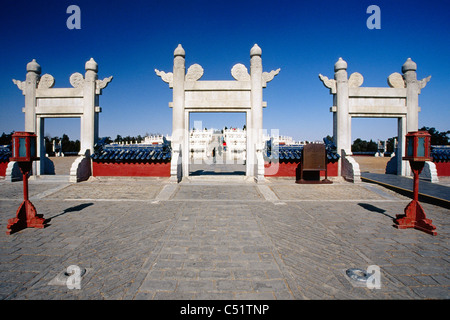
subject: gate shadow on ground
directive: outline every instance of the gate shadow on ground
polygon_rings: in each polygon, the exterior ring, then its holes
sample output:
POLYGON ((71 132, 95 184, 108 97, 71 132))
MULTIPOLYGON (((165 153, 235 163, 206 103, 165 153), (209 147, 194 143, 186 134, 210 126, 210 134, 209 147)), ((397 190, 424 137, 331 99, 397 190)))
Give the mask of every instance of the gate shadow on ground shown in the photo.
POLYGON ((358 203, 358 205, 365 209, 369 211, 376 212, 384 215, 392 219, 396 219, 390 215, 385 213, 387 211, 383 209, 382 209, 370 204, 366 203, 358 203))
POLYGON ((89 202, 91 203, 85 203, 70 207, 64 210, 64 211, 49 218, 47 218, 48 223, 49 222, 53 219, 57 217, 59 217, 66 214, 70 212, 75 212, 80 211, 94 204, 95 203, 89 202))

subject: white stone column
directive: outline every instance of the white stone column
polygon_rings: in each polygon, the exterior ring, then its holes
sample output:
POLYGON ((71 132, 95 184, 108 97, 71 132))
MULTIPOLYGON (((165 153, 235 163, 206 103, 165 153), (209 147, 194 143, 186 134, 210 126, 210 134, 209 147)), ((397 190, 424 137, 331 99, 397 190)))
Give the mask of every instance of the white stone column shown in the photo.
POLYGON ((405 161, 401 159, 405 156, 405 149, 406 141, 405 137, 407 133, 407 121, 406 117, 401 117, 399 118, 398 119, 398 140, 396 153, 397 159, 397 175, 406 176, 410 175, 410 166, 408 161, 405 161))
MULTIPOLYGON (((400 144, 400 136, 399 139, 399 146, 401 146, 401 152, 400 156, 403 157, 405 150, 405 136, 408 132, 417 131, 418 129, 419 108, 418 101, 418 97, 421 92, 421 89, 425 87, 432 77, 430 76, 421 80, 417 80, 417 64, 409 58, 403 65, 402 68, 403 77, 405 81, 406 91, 406 104, 407 110, 406 121, 403 122, 404 126, 402 134, 402 144, 400 144)), ((411 169, 409 163, 406 161, 402 161, 402 167, 401 174, 405 176, 411 176, 411 169)))
MULTIPOLYGON (((334 131, 336 135, 335 140, 338 152, 341 156, 345 153, 341 151, 344 150, 346 155, 351 155, 351 131, 348 101, 349 101, 348 84, 347 63, 341 57, 334 65, 335 72, 336 88, 336 127, 334 131)), ((338 175, 341 175, 341 162, 338 166, 338 175)))
POLYGON ((245 159, 246 167, 246 177, 250 177, 254 176, 254 166, 251 160, 250 159, 254 153, 252 145, 253 145, 253 130, 252 125, 253 127, 252 116, 252 110, 248 110, 250 111, 246 111, 246 129, 247 133, 246 142, 246 161, 245 159))
MULTIPOLYGON (((337 112, 335 111, 336 112, 332 112, 333 120, 333 141, 336 146, 337 146, 338 133, 337 132, 337 112)), ((336 93, 333 93, 333 105, 334 107, 337 105, 336 98, 337 97, 336 93)), ((340 151, 337 152, 340 154, 340 151)))
POLYGON ((82 118, 81 123, 82 125, 80 137, 80 155, 84 155, 88 150, 90 155, 93 153, 95 141, 95 119, 96 85, 96 81, 98 78, 97 71, 98 73, 98 66, 96 62, 92 58, 86 62, 85 67, 86 70, 84 84, 84 92, 83 105, 84 109, 82 118))
POLYGON ((36 133, 36 96, 36 91, 37 85, 39 81, 41 72, 41 68, 34 58, 32 61, 27 64, 27 68, 26 83, 23 92, 25 96, 25 106, 24 110, 25 114, 25 131, 30 132, 36 133))
MULTIPOLYGON (((256 154, 257 148, 262 142, 263 119, 262 102, 262 57, 261 59, 262 51, 261 49, 256 43, 250 51, 250 65, 251 87, 252 118, 252 125, 251 132, 247 127, 247 131, 251 133, 252 138, 251 145, 251 149, 249 153, 247 153, 247 158, 252 169, 255 170, 255 165, 258 165, 256 154)), ((260 172, 256 169, 256 172, 252 173, 256 176, 260 176, 260 172)))
POLYGON ((407 111, 406 128, 406 132, 417 131, 418 129, 418 97, 420 90, 418 84, 416 71, 418 66, 414 63, 409 57, 402 67, 402 72, 404 76, 406 87, 406 103, 407 111))
POLYGON ((36 117, 36 123, 37 145, 37 156, 40 158, 39 161, 36 161, 36 174, 34 175, 40 175, 45 174, 45 165, 46 161, 45 160, 46 156, 45 139, 45 118, 40 117, 36 117))
POLYGON ((190 116, 189 111, 185 111, 184 114, 184 127, 183 144, 182 151, 183 149, 182 156, 182 169, 181 167, 182 173, 182 177, 188 177, 189 175, 189 124, 189 120, 190 116))
MULTIPOLYGON (((40 135, 40 132, 37 131, 36 114, 36 92, 37 86, 39 82, 41 71, 41 67, 34 58, 32 61, 27 64, 27 73, 25 83, 23 90, 23 94, 25 95, 25 105, 24 109, 25 115, 25 132, 33 132, 37 134, 37 139, 38 143, 42 143, 45 135, 40 135)), ((32 172, 34 176, 40 174, 40 168, 39 161, 33 161, 32 172)), ((45 151, 43 155, 40 154, 40 149, 37 149, 37 157, 45 157, 45 151)))
MULTIPOLYGON (((100 109, 97 113, 97 111, 94 112, 94 145, 98 142, 99 138, 99 115, 100 109)), ((99 108, 99 96, 97 93, 95 96, 95 100, 94 107, 95 109, 99 108)))
MULTIPOLYGON (((173 101, 172 142, 172 146, 180 145, 180 153, 182 164, 182 168, 188 166, 189 157, 185 156, 187 151, 185 144, 185 139, 188 139, 188 133, 185 127, 185 117, 184 113, 185 103, 185 91, 184 87, 185 77, 185 52, 180 43, 174 52, 173 79, 173 101)), ((173 157, 171 163, 171 172, 176 171, 174 170, 178 165, 179 159, 173 157)), ((183 178, 188 176, 188 172, 183 172, 182 174, 183 178)))

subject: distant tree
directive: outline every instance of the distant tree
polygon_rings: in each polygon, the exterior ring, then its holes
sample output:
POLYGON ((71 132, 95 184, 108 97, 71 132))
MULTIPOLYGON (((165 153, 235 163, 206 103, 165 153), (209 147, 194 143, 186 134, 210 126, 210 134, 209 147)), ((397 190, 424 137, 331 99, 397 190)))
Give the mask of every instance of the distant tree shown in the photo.
POLYGON ((376 143, 371 139, 369 142, 361 139, 359 138, 357 138, 353 143, 351 148, 352 152, 376 152, 378 149, 377 143, 376 143))
POLYGON ((328 135, 325 137, 325 139, 330 141, 334 141, 332 136, 328 135))
POLYGON ((11 134, 5 134, 4 131, 0 137, 0 145, 11 145, 12 141, 12 136, 13 132, 9 133, 11 134))
POLYGON ((67 134, 63 134, 62 138, 59 140, 61 140, 61 144, 62 152, 79 152, 80 150, 80 141, 78 140, 74 141, 70 140, 70 139, 67 134))
POLYGON ((44 138, 44 139, 46 154, 51 155, 53 154, 53 140, 56 138, 52 139, 49 135, 46 135, 44 138))
POLYGON ((395 150, 395 143, 396 139, 398 142, 398 137, 391 137, 393 138, 389 138, 386 142, 386 151, 389 152, 394 152, 395 150))
POLYGON ((431 136, 431 145, 449 145, 450 143, 450 130, 449 130, 445 132, 440 132, 433 127, 427 127, 425 126, 420 129, 420 131, 428 131, 428 132, 431 136))
POLYGON ((108 136, 109 137, 105 137, 101 138, 104 139, 105 144, 109 144, 113 142, 114 141, 110 139, 112 138, 108 136))
POLYGON ((69 152, 70 146, 70 140, 68 136, 69 135, 63 134, 62 139, 61 137, 61 142, 62 152, 69 152))
POLYGON ((353 143, 351 148, 352 152, 362 152, 362 149, 366 148, 368 146, 364 145, 363 139, 362 141, 360 138, 357 138, 353 143))
POLYGON ((74 143, 73 152, 79 152, 81 148, 81 144, 79 140, 76 140, 74 143))
POLYGON ((378 150, 378 144, 371 139, 368 144, 367 149, 368 152, 377 152, 378 150))

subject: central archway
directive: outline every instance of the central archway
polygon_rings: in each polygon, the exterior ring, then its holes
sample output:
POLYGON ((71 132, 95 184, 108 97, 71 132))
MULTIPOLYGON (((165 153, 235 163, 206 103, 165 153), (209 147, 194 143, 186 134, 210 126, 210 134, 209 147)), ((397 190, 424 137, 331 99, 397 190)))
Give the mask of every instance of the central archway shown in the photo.
POLYGON ((235 81, 197 81, 203 76, 203 68, 197 64, 190 66, 186 73, 185 66, 185 51, 180 44, 174 51, 174 61, 173 72, 166 72, 155 70, 156 74, 173 89, 173 102, 168 104, 173 110, 172 137, 171 179, 179 182, 183 178, 189 177, 189 114, 195 112, 204 112, 208 113, 215 112, 242 112, 246 114, 247 142, 246 176, 253 177, 258 181, 264 180, 263 137, 263 122, 262 109, 267 105, 262 99, 262 89, 279 73, 280 69, 269 72, 263 72, 261 56, 262 50, 255 44, 250 51, 250 74, 244 64, 237 64, 230 70, 235 81))
POLYGON ((189 176, 201 176, 238 175, 246 175, 247 127, 246 113, 209 113, 191 112, 187 115, 189 119, 189 176))

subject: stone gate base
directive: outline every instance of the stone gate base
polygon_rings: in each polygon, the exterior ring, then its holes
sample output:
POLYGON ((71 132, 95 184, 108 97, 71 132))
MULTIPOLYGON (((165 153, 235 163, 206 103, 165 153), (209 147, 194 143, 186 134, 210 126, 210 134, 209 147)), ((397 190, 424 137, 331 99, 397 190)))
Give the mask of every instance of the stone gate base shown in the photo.
POLYGON ((86 154, 78 157, 76 159, 73 163, 70 170, 70 176, 69 181, 72 182, 79 182, 88 180, 91 175, 91 160, 89 151, 86 151, 86 154))

